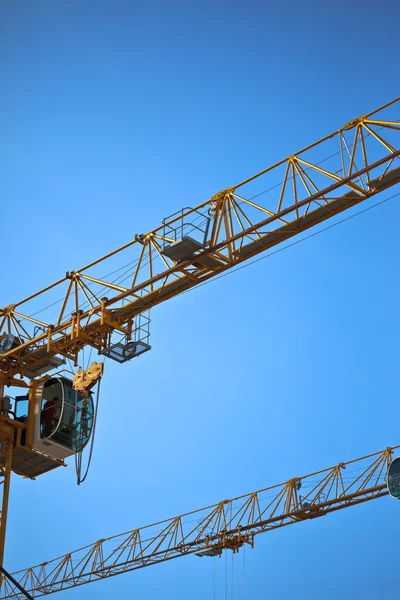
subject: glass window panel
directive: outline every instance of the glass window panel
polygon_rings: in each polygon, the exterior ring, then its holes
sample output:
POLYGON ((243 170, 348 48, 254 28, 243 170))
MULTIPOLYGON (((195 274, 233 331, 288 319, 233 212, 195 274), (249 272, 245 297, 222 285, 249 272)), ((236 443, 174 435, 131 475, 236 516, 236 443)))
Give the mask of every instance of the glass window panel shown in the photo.
POLYGON ((49 380, 44 387, 41 410, 41 438, 47 438, 53 435, 56 430, 60 417, 62 409, 62 388, 59 380, 49 380))
POLYGON ((391 464, 388 471, 388 488, 391 495, 396 498, 400 499, 400 456, 399 458, 394 459, 391 464))
POLYGON ((69 450, 76 452, 82 450, 89 440, 93 426, 94 410, 92 394, 85 401, 80 393, 72 389, 72 382, 66 380, 50 380, 46 385, 44 391, 42 405, 42 438, 51 436, 52 441, 69 450), (62 407, 57 398, 63 397, 64 401, 62 407))

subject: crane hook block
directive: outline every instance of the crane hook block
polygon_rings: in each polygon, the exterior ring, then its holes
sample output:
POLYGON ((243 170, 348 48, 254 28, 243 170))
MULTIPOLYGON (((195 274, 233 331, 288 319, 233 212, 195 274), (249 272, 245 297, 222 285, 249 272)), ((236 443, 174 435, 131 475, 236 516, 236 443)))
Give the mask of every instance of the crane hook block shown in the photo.
POLYGON ((101 377, 103 373, 103 363, 97 362, 93 362, 88 369, 85 370, 79 369, 76 373, 73 379, 73 388, 74 390, 82 392, 90 390, 98 381, 101 377))

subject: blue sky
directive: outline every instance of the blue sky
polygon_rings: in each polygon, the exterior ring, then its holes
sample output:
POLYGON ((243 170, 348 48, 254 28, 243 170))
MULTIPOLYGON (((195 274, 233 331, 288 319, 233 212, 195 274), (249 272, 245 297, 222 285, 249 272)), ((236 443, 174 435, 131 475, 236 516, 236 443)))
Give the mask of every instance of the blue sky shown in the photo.
MULTIPOLYGON (((196 204, 398 95, 398 4, 386 1, 383 17, 360 1, 327 3, 203 2, 114 2, 41 1, 29 3, 4 1, 0 8, 0 127, 2 278, 0 305, 19 299, 158 224, 163 217, 188 204, 196 204)), ((152 352, 125 366, 109 365, 104 379, 94 459, 88 481, 76 487, 73 463, 33 482, 13 478, 6 564, 10 571, 32 565, 105 537, 397 444, 400 413, 398 402, 398 216, 397 198, 336 228, 237 273, 166 303, 152 312, 152 352)), ((392 598, 398 585, 399 504, 388 498, 258 537, 254 551, 245 551, 245 598, 338 598, 367 600, 392 598)), ((189 557, 64 593, 64 598, 213 598, 213 562, 189 557)), ((225 569, 232 569, 230 556, 216 562, 217 599, 225 597, 225 569)), ((242 598, 242 555, 234 560, 234 599, 242 598)))

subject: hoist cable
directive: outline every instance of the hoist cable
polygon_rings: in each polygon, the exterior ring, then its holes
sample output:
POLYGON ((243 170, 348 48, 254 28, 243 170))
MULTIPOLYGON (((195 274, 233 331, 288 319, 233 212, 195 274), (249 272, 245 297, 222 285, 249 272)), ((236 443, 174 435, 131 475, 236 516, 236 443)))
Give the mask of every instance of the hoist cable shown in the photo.
MULTIPOLYGON (((81 476, 82 468, 82 464, 83 448, 75 453, 75 461, 77 480, 77 486, 84 482, 87 477, 90 468, 93 452, 95 437, 97 421, 99 402, 100 394, 101 378, 98 383, 97 389, 96 400, 96 404, 93 417, 93 429, 91 437, 89 453, 88 460, 85 473, 83 477, 81 476)), ((77 403, 75 405, 77 408, 77 403)), ((82 438, 82 432, 81 435, 82 438)))

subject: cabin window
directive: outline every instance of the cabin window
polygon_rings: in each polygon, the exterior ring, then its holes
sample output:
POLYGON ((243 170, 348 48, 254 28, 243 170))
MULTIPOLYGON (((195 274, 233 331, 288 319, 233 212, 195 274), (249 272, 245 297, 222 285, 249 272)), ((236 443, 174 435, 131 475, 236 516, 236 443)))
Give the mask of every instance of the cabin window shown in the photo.
POLYGON ((41 411, 41 439, 52 437, 53 436, 59 423, 62 410, 62 400, 63 392, 61 382, 58 380, 53 379, 46 382, 43 393, 41 411))
POLYGON ((45 383, 43 395, 41 414, 41 435, 42 439, 46 438, 66 449, 74 453, 83 449, 89 439, 93 425, 93 400, 91 395, 84 401, 81 393, 74 390, 70 381, 66 379, 52 379, 45 383))

